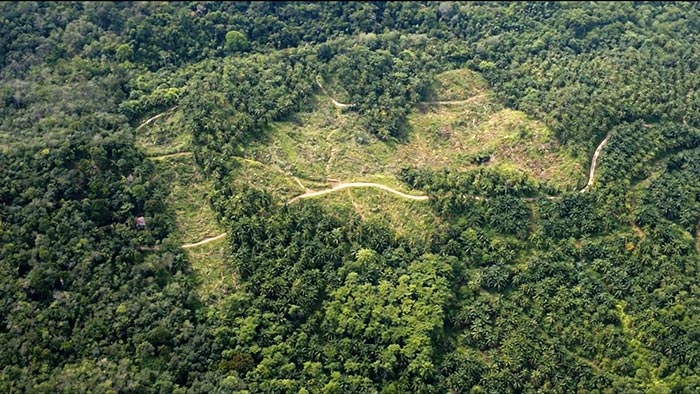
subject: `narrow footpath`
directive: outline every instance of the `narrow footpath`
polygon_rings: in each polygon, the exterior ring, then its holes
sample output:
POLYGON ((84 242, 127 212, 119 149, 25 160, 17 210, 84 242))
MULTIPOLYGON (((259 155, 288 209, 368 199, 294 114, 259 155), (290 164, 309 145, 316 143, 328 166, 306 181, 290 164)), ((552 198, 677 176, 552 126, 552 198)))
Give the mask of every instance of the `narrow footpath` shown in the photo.
POLYGON ((428 200, 430 197, 423 195, 419 196, 407 194, 381 184, 364 182, 355 182, 351 183, 342 183, 332 188, 319 191, 311 191, 295 197, 289 200, 286 204, 289 204, 301 199, 309 198, 322 195, 339 191, 348 188, 369 187, 378 188, 389 192, 404 198, 414 200, 428 200))

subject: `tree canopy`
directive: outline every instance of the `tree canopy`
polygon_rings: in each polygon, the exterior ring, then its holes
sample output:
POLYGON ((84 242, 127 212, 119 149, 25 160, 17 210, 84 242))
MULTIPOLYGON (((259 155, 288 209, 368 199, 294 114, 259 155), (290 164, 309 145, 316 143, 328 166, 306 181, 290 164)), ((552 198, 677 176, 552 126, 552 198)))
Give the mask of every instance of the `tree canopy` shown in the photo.
POLYGON ((700 8, 693 2, 441 2, 7 2, 0 4, 0 214, 0 392, 240 393, 509 393, 628 392, 691 393, 700 390, 700 260, 700 53, 700 8), (590 188, 567 191, 515 169, 489 167, 487 154, 472 158, 475 168, 409 167, 396 174, 404 185, 430 196, 426 208, 440 220, 423 235, 401 233, 387 223, 353 210, 338 210, 313 199, 289 205, 262 182, 248 182, 240 163, 252 143, 265 143, 279 122, 300 122, 297 114, 315 107, 322 91, 347 105, 358 129, 386 144, 411 144, 409 118, 430 100, 437 73, 466 68, 483 76, 500 104, 542 121, 585 167, 607 135, 590 188), (166 203, 170 185, 136 141, 141 132, 168 111, 177 112, 170 126, 190 144, 194 165, 213 186, 205 201, 226 231, 227 254, 221 262, 237 275, 215 303, 203 300, 196 291, 200 279, 176 234, 176 211, 166 203), (136 225, 136 217, 145 217, 145 228, 136 225))

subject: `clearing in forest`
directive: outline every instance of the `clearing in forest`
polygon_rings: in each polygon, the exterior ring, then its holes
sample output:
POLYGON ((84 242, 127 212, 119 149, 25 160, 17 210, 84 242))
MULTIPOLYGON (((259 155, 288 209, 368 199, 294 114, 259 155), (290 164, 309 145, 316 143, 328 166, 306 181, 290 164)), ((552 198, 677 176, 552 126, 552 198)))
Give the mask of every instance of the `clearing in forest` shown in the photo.
POLYGON ((189 260, 193 266, 199 295, 204 303, 209 303, 218 300, 237 287, 238 281, 238 275, 224 262, 229 261, 231 254, 230 245, 226 236, 199 246, 185 249, 189 260))
POLYGON ((156 115, 141 123, 136 130, 136 142, 140 149, 149 157, 159 157, 167 155, 190 151, 191 141, 191 135, 188 133, 182 133, 179 124, 181 123, 183 114, 176 108, 172 108, 156 115))
POLYGON ((224 232, 219 224, 208 200, 208 193, 212 190, 212 186, 198 169, 192 155, 183 155, 181 156, 172 156, 159 160, 153 160, 157 176, 164 179, 170 187, 166 202, 168 206, 175 214, 177 232, 183 244, 195 243, 209 237, 218 235, 224 232))
MULTIPOLYGON (((423 195, 421 191, 411 191, 396 176, 403 167, 449 168, 457 172, 485 166, 526 173, 530 177, 547 182, 564 190, 573 190, 584 181, 586 175, 583 165, 555 140, 552 132, 541 122, 529 118, 522 112, 504 108, 494 100, 484 80, 479 74, 469 70, 454 70, 440 74, 428 100, 417 105, 409 116, 406 141, 381 141, 363 129, 359 121, 359 115, 351 110, 338 111, 329 95, 338 95, 333 98, 343 103, 348 98, 334 80, 323 80, 324 88, 318 90, 312 111, 298 114, 289 120, 272 124, 264 139, 248 145, 245 149, 240 181, 268 189, 285 201, 311 191, 318 192, 349 182, 374 182, 411 195, 423 195)), ((362 217, 380 215, 399 228, 404 228, 407 223, 400 223, 402 216, 420 227, 434 226, 437 218, 431 216, 422 201, 406 201, 385 191, 374 188, 351 188, 315 197, 333 205, 340 204, 351 205, 362 217)))
POLYGON ((222 235, 224 231, 208 201, 208 195, 213 190, 213 186, 200 171, 191 152, 190 137, 177 126, 183 114, 173 108, 139 128, 136 132, 137 144, 147 155, 155 167, 155 176, 167 184, 169 192, 164 201, 175 215, 176 235, 183 245, 197 245, 186 248, 186 253, 198 279, 200 295, 206 299, 212 299, 224 293, 225 289, 236 284, 235 274, 224 263, 230 255, 228 243, 224 236, 209 242, 197 244, 203 240, 222 235))

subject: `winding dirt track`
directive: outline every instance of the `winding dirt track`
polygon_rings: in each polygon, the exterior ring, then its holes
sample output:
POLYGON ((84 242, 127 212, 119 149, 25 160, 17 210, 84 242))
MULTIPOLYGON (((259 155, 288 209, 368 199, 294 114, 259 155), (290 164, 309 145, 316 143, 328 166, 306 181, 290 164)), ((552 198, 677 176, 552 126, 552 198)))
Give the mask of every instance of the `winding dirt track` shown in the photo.
POLYGON ((150 156, 147 158, 154 160, 158 160, 175 157, 186 156, 193 155, 194 153, 190 151, 186 151, 184 152, 180 152, 168 154, 154 156, 150 156))
POLYGON ((206 238, 200 241, 195 243, 185 244, 182 245, 182 248, 190 248, 202 245, 222 238, 226 236, 227 235, 226 233, 222 233, 222 234, 212 237, 206 238))
POLYGON ((485 96, 487 95, 484 93, 482 93, 469 98, 469 99, 462 100, 440 101, 425 101, 419 102, 419 104, 426 105, 460 105, 469 103, 485 96))
POLYGON ((593 185, 595 173, 597 165, 597 161, 604 147, 607 143, 610 137, 610 134, 608 134, 599 145, 596 150, 592 158, 590 171, 588 180, 587 184, 584 188, 579 191, 581 192, 585 192, 593 185))
POLYGON ((319 79, 317 78, 316 77, 316 81, 318 85, 323 92, 333 103, 336 107, 341 108, 345 108, 354 107, 357 105, 355 104, 351 104, 341 103, 337 101, 332 97, 331 97, 322 85, 319 79))
POLYGON ((381 184, 364 182, 353 182, 351 183, 342 183, 330 189, 312 192, 308 192, 290 199, 286 204, 289 204, 300 199, 309 198, 326 194, 335 192, 346 188, 365 187, 372 187, 381 189, 397 195, 404 198, 414 200, 427 200, 430 198, 424 195, 420 196, 412 195, 407 194, 381 184))
POLYGON ((137 130, 138 130, 154 121, 155 120, 174 110, 178 108, 178 105, 173 106, 175 107, 170 108, 159 114, 155 115, 141 123, 136 129, 137 130))
MULTIPOLYGON (((469 98, 470 99, 460 100, 434 101, 424 101, 417 103, 423 105, 460 105, 469 103, 485 96, 487 94, 483 93, 469 98)), ((337 108, 345 108, 356 107, 356 104, 348 103, 343 103, 339 102, 332 97, 325 89, 318 78, 316 78, 316 82, 319 87, 323 92, 332 102, 337 108)))

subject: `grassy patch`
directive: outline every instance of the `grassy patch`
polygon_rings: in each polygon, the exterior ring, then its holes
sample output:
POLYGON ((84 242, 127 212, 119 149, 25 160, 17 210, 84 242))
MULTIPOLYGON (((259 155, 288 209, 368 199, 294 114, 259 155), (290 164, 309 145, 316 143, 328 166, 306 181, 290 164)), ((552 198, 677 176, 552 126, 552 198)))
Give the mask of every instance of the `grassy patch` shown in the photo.
POLYGON ((178 110, 168 113, 136 131, 136 141, 138 145, 144 152, 148 156, 159 156, 191 150, 192 136, 181 132, 179 125, 182 119, 183 115, 181 111, 178 110))
POLYGON ((432 209, 430 209, 427 201, 411 201, 380 190, 363 188, 347 189, 347 193, 351 202, 357 211, 362 213, 366 219, 374 218, 385 222, 395 229, 398 235, 406 235, 421 238, 426 237, 438 228, 441 222, 440 218, 435 215, 432 209))
POLYGON ((171 209, 175 211, 178 234, 184 243, 196 242, 206 237, 217 235, 223 232, 208 201, 208 194, 212 187, 199 171, 191 155, 182 155, 155 161, 158 176, 166 179, 171 188, 166 202, 171 209))
POLYGON ((238 276, 227 262, 228 256, 231 256, 230 245, 226 238, 221 239, 192 248, 187 249, 186 253, 195 271, 195 277, 198 283, 198 292, 203 302, 208 303, 212 303, 236 289, 238 276))
POLYGON ((487 84, 484 78, 479 74, 473 71, 466 69, 458 69, 441 73, 436 76, 435 81, 431 87, 428 97, 430 101, 440 101, 463 100, 486 92, 487 88, 487 84))
MULTIPOLYGON (((424 239, 432 234, 442 223, 429 206, 427 201, 417 201, 407 200, 388 192, 372 188, 349 188, 312 198, 321 202, 332 211, 341 212, 349 210, 353 211, 364 221, 370 220, 386 224, 393 228, 398 235, 418 239, 424 239)), ((306 200, 296 201, 296 204, 304 204, 306 200)))
POLYGON ((300 179, 298 182, 294 180, 294 176, 282 170, 274 163, 265 163, 252 159, 235 158, 241 166, 240 170, 234 178, 233 182, 243 187, 247 186, 267 190, 279 198, 284 200, 305 192, 308 182, 300 179))

